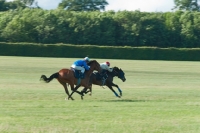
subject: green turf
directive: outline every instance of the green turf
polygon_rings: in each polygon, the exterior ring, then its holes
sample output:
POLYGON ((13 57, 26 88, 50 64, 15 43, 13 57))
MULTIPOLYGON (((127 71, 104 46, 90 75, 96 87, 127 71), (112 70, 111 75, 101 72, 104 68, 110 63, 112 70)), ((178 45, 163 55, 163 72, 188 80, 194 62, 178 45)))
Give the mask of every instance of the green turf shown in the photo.
MULTIPOLYGON (((49 76, 63 68, 69 68, 75 59, 69 58, 42 58, 20 57, 12 57, 0 56, 0 133, 7 133, 81 133, 196 133, 200 132, 200 62, 151 61, 119 60, 109 60, 112 66, 118 66, 124 70, 127 81, 123 82, 117 78, 114 79, 114 82, 119 85, 123 92, 123 95, 121 99, 115 97, 115 95, 107 88, 104 89, 98 86, 93 86, 93 96, 86 95, 83 101, 77 93, 73 95, 75 101, 67 100, 63 100, 67 97, 62 86, 55 80, 47 84, 39 81, 40 76, 43 74, 49 76)), ((97 59, 98 62, 108 61, 103 59, 97 59)))

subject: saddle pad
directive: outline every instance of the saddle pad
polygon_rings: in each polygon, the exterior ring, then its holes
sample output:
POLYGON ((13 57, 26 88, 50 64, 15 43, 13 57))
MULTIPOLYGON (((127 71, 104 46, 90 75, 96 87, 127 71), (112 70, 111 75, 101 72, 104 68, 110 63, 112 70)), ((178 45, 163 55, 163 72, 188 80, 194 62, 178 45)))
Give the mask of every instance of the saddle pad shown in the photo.
POLYGON ((74 77, 78 79, 81 79, 79 78, 84 79, 85 75, 84 73, 82 77, 81 72, 80 70, 76 70, 73 68, 70 69, 74 72, 74 77))

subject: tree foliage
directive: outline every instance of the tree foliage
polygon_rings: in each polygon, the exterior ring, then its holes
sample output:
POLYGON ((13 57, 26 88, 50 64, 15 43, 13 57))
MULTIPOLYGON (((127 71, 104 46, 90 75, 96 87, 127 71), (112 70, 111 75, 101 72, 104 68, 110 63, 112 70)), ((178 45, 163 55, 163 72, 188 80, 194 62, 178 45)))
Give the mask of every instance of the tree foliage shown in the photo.
POLYGON ((174 0, 175 6, 174 8, 179 10, 194 11, 200 11, 200 5, 198 3, 199 0, 174 0))
POLYGON ((19 9, 23 9, 28 7, 29 8, 33 6, 37 8, 40 8, 37 3, 37 1, 33 0, 16 0, 7 2, 6 0, 0 0, 0 11, 5 11, 19 9))
POLYGON ((28 6, 30 6, 34 4, 35 0, 18 0, 28 6))
POLYGON ((60 9, 54 10, 47 10, 27 8, 23 10, 12 10, 0 13, 0 41, 15 42, 25 42, 44 43, 48 43, 87 44, 95 45, 130 46, 138 47, 139 46, 172 47, 200 47, 200 12, 192 11, 179 11, 162 13, 158 12, 152 13, 136 11, 120 11, 116 12, 112 11, 102 12, 97 11, 87 12, 83 12, 69 11, 60 9))
POLYGON ((65 9, 71 11, 99 11, 103 10, 103 11, 105 10, 105 6, 109 4, 108 3, 106 0, 61 0, 63 1, 59 4, 58 8, 63 9, 65 9))

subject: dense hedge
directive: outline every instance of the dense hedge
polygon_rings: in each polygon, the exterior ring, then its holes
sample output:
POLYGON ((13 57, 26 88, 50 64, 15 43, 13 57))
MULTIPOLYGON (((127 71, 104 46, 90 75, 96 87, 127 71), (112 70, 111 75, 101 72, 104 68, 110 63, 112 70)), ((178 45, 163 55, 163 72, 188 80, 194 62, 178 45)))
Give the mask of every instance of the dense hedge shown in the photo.
POLYGON ((189 48, 200 47, 200 12, 179 11, 173 12, 151 12, 129 11, 120 11, 116 12, 112 11, 102 12, 77 12, 61 10, 24 9, 26 10, 17 10, 0 13, 0 41, 9 42, 27 42, 53 44, 59 43, 70 44, 83 44, 117 46, 130 46, 134 47, 143 46, 166 47, 176 47, 189 48))
POLYGON ((131 47, 127 46, 125 47, 107 46, 103 46, 81 45, 71 45, 59 44, 55 45, 35 44, 22 44, 10 43, 6 44, 4 43, 0 43, 0 55, 3 56, 21 56, 42 57, 57 57, 78 58, 88 56, 92 58, 98 58, 121 59, 142 60, 163 60, 196 61, 200 61, 200 48, 166 48, 146 47, 131 47))

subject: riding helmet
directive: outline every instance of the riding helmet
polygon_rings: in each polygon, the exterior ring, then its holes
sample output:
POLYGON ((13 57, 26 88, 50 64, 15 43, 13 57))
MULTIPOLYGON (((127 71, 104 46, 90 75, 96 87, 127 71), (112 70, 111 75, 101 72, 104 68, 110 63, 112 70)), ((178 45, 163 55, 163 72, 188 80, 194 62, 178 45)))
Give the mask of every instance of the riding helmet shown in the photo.
POLYGON ((89 62, 91 60, 87 57, 86 57, 83 59, 87 62, 89 62))
POLYGON ((105 63, 109 66, 110 66, 110 63, 108 62, 105 63))

